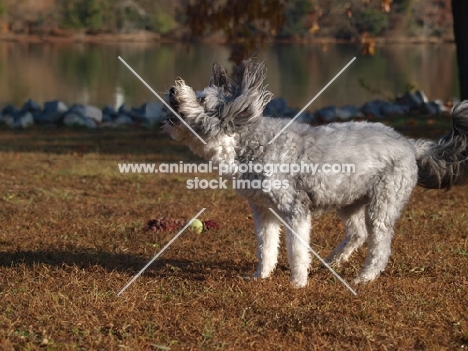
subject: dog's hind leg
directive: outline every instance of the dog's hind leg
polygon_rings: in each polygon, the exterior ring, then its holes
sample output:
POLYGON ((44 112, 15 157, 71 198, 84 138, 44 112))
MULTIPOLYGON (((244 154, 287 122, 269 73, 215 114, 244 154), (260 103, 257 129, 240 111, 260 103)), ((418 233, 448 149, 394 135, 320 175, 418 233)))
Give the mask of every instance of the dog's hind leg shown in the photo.
POLYGON ((295 232, 286 227, 286 238, 288 258, 291 272, 291 280, 293 285, 297 287, 303 287, 307 285, 308 271, 311 262, 311 258, 308 246, 310 241, 311 221, 311 216, 309 212, 305 212, 303 215, 286 217, 288 224, 295 232))
POLYGON ((253 212, 253 217, 255 225, 255 232, 257 239, 257 250, 258 266, 255 274, 254 275, 255 278, 268 278, 273 271, 277 263, 278 255, 278 250, 280 238, 280 222, 273 213, 266 208, 261 207, 249 202, 249 204, 253 212))
POLYGON ((363 245, 366 240, 368 235, 365 218, 366 206, 365 202, 360 202, 338 209, 337 212, 338 216, 339 216, 346 228, 346 235, 344 239, 332 252, 326 261, 333 266, 339 266, 341 263, 346 262, 354 251, 363 245))
POLYGON ((411 194, 417 180, 417 172, 416 165, 411 164, 406 167, 395 168, 391 174, 382 178, 373 190, 369 205, 366 212, 366 224, 369 236, 368 241, 368 247, 366 259, 363 269, 355 280, 356 283, 372 281, 384 271, 387 265, 391 251, 391 243, 394 231, 394 226, 411 194))

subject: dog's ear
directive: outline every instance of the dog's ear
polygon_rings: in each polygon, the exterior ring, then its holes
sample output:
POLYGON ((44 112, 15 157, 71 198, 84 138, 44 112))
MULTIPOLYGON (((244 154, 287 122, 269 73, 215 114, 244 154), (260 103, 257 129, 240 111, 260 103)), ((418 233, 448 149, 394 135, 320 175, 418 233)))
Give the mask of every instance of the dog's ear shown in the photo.
POLYGON ((234 99, 224 109, 223 113, 226 124, 232 126, 237 130, 260 119, 263 115, 263 111, 266 105, 272 98, 273 94, 267 90, 263 84, 266 77, 266 71, 264 62, 258 62, 251 59, 243 61, 239 66, 235 66, 231 81, 231 85, 235 91, 234 99))
POLYGON ((210 80, 210 85, 218 87, 224 87, 228 85, 229 81, 229 77, 225 70, 223 66, 222 66, 218 63, 214 63, 213 66, 212 70, 213 72, 212 76, 210 80))
POLYGON ((251 90, 260 88, 266 78, 266 68, 264 62, 258 62, 251 59, 243 61, 239 68, 234 71, 236 81, 237 81, 242 93, 251 90))
POLYGON ((210 80, 210 86, 220 88, 224 95, 224 100, 228 101, 232 100, 238 94, 239 88, 238 86, 227 73, 224 67, 218 63, 214 63, 213 68, 213 72, 212 76, 210 80))

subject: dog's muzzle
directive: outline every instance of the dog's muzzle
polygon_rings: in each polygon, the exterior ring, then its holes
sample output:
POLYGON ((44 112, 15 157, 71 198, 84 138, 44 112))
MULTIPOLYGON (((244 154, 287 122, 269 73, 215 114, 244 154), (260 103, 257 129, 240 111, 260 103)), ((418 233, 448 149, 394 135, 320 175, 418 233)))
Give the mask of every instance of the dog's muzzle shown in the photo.
POLYGON ((179 118, 170 112, 168 112, 170 113, 163 118, 163 123, 172 126, 179 124, 180 122, 179 118))
POLYGON ((170 91, 169 92, 169 102, 172 108, 177 112, 179 105, 175 97, 175 87, 171 87, 170 91))
MULTIPOLYGON (((180 122, 179 118, 176 116, 170 111, 169 112, 163 119, 163 123, 172 126, 179 124, 180 122)), ((173 110, 178 113, 178 109, 179 105, 175 97, 175 89, 176 88, 172 87, 169 92, 169 103, 173 110)))

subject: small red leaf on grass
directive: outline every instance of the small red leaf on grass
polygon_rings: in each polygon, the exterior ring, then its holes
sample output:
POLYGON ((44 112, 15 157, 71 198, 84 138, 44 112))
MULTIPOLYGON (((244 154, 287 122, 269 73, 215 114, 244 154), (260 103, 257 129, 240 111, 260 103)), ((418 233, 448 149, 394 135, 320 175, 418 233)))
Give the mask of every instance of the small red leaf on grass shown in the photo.
POLYGON ((220 227, 220 225, 216 222, 212 220, 205 220, 207 221, 203 221, 204 229, 208 230, 213 229, 219 229, 220 227))

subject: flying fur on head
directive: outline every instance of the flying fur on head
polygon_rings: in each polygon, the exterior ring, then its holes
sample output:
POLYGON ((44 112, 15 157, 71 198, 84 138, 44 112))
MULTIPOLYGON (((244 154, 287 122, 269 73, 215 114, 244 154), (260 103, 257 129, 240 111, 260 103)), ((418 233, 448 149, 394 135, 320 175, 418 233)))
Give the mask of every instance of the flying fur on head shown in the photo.
POLYGON ((259 263, 254 277, 265 278, 271 275, 277 262, 281 222, 270 212, 270 207, 283 218, 293 230, 285 229, 292 284, 299 287, 306 286, 311 257, 304 242, 309 243, 312 214, 335 207, 346 228, 345 238, 327 259, 330 264, 338 265, 348 260, 353 252, 367 242, 368 246, 366 262, 355 282, 373 281, 385 268, 389 258, 394 226, 417 183, 426 188, 446 189, 468 181, 468 101, 461 102, 453 111, 453 130, 437 143, 432 141, 407 139, 389 127, 379 123, 356 122, 338 123, 315 127, 305 124, 293 123, 279 135, 273 143, 267 144, 289 123, 288 119, 263 117, 263 109, 272 97, 263 84, 266 76, 265 63, 247 60, 236 66, 230 77, 221 65, 214 65, 210 85, 198 94, 180 78, 169 92, 169 99, 173 108, 195 132, 208 142, 206 146, 182 123, 173 116, 166 118, 164 128, 175 139, 187 144, 192 151, 210 161, 233 165, 253 163, 262 164, 299 164, 303 163, 319 165, 334 164, 355 166, 354 172, 300 172, 295 174, 276 172, 272 174, 232 171, 229 175, 244 181, 277 181, 288 186, 268 189, 236 188, 237 192, 248 201, 253 213, 257 243, 257 255, 259 263))
POLYGON ((230 135, 240 131, 247 126, 257 122, 261 119, 264 107, 271 99, 273 95, 262 86, 266 74, 263 63, 258 64, 251 60, 235 68, 233 75, 229 77, 223 67, 217 64, 213 65, 213 75, 210 82, 210 86, 198 95, 190 87, 186 86, 184 81, 180 79, 176 81, 176 86, 171 89, 170 102, 177 108, 179 113, 186 121, 190 120, 190 126, 202 137, 208 139, 217 137, 221 134, 230 135))

